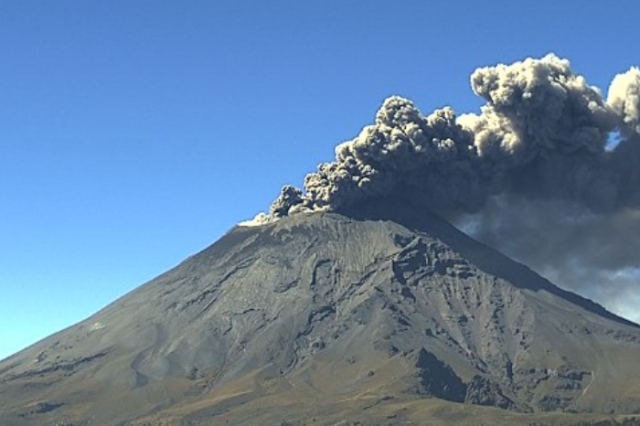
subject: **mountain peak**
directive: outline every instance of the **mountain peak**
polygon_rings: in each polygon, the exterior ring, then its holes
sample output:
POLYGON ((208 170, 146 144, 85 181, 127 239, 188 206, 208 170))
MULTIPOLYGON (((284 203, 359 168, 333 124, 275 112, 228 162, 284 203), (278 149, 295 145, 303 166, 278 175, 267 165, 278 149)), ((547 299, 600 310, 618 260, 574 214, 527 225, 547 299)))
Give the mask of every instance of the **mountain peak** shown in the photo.
POLYGON ((628 361, 640 354, 640 332, 636 326, 612 314, 592 302, 558 288, 526 268, 465 235, 433 213, 422 213, 392 202, 360 207, 357 212, 296 214, 262 226, 234 228, 214 244, 78 324, 52 336, 0 363, 0 386, 7 414, 0 414, 3 424, 39 424, 61 416, 104 424, 178 424, 185 421, 202 425, 211 417, 237 424, 257 409, 265 414, 248 425, 279 419, 283 409, 304 414, 313 405, 321 416, 347 409, 344 401, 354 401, 355 408, 375 397, 382 401, 432 399, 497 407, 525 413, 549 410, 614 410, 626 412, 640 406, 640 397, 633 385, 640 377, 640 367, 628 361))

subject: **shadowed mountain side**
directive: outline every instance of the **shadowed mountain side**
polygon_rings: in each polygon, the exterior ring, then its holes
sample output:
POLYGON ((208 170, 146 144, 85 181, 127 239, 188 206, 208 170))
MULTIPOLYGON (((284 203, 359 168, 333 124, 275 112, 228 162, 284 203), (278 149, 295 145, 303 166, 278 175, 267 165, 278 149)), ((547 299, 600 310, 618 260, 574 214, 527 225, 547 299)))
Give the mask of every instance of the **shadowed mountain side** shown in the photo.
POLYGON ((11 426, 54 424, 61 419, 73 424, 152 425, 260 424, 276 421, 307 421, 311 407, 318 424, 334 424, 347 407, 358 407, 367 423, 392 401, 397 410, 405 403, 435 404, 439 399, 459 404, 497 407, 523 413, 571 411, 630 413, 640 408, 640 329, 573 293, 562 291, 527 268, 470 239, 435 215, 407 213, 408 206, 389 202, 382 208, 361 205, 359 218, 333 213, 298 214, 260 227, 236 227, 211 246, 80 323, 49 337, 0 363, 0 424, 11 426))
POLYGON ((386 220, 399 223, 413 230, 426 233, 443 241, 463 257, 473 263, 485 272, 504 279, 517 287, 533 290, 544 290, 576 304, 586 310, 598 315, 626 325, 640 328, 640 325, 612 313, 599 304, 570 291, 565 290, 555 285, 539 275, 523 264, 516 262, 497 251, 471 238, 446 221, 427 211, 422 207, 409 204, 405 201, 391 199, 381 202, 361 204, 345 213, 349 216, 363 220, 386 220))

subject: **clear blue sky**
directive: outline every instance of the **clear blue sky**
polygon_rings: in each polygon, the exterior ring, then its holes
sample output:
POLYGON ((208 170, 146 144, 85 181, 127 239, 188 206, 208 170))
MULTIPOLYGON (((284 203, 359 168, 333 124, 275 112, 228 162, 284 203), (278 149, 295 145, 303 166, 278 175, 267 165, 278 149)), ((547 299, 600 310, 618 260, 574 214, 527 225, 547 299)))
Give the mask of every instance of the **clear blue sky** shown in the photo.
POLYGON ((296 0, 284 1, 40 0, 0 0, 0 312, 0 358, 85 317, 211 243, 235 223, 266 209, 284 183, 302 184, 303 175, 333 156, 333 146, 356 135, 362 126, 369 123, 382 100, 393 93, 412 98, 424 113, 449 103, 459 112, 475 111, 480 103, 469 89, 469 75, 476 67, 554 52, 571 60, 574 69, 605 90, 613 76, 640 62, 638 47, 640 1, 392 1, 296 0))

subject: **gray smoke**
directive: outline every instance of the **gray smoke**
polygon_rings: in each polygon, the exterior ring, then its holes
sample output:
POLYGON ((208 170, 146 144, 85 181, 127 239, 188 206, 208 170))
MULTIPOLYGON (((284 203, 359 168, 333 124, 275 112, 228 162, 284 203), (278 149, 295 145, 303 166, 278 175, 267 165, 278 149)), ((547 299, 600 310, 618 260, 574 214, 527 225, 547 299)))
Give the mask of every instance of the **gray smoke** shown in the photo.
POLYGON ((594 211, 611 211, 628 204, 635 195, 628 192, 629 185, 638 183, 636 169, 638 149, 624 140, 613 152, 606 149, 610 133, 616 129, 627 137, 638 129, 640 73, 636 67, 614 79, 607 104, 598 89, 587 84, 585 78, 573 72, 568 61, 551 54, 541 59, 529 59, 509 65, 480 68, 471 75, 472 90, 487 101, 479 115, 468 114, 457 117, 452 108, 446 107, 424 116, 411 101, 397 96, 388 98, 377 113, 373 125, 366 126, 356 138, 336 146, 336 161, 320 164, 317 171, 306 176, 303 191, 287 186, 271 208, 272 216, 279 217, 303 211, 328 210, 338 211, 366 200, 391 195, 408 197, 441 212, 479 212, 491 196, 504 193, 521 194, 538 198, 572 200, 594 211), (633 154, 633 158, 618 154, 618 150, 633 154))
POLYGON ((583 206, 559 200, 534 200, 512 195, 503 195, 490 199, 481 212, 458 219, 457 225, 476 238, 526 264, 558 285, 600 302, 613 311, 640 323, 640 209, 625 208, 606 214, 593 213, 583 206))
POLYGON ((449 106, 424 116, 410 100, 395 96, 388 98, 377 113, 373 124, 365 127, 356 138, 338 145, 334 161, 320 164, 317 171, 306 175, 303 190, 287 185, 270 209, 271 219, 309 211, 344 211, 363 202, 393 196, 434 210, 467 229, 476 237, 518 258, 565 285, 602 300, 613 300, 599 281, 617 282, 614 275, 623 273, 627 281, 617 288, 634 288, 628 281, 638 278, 640 235, 640 69, 634 68, 613 78, 606 102, 599 88, 588 85, 586 79, 572 70, 569 61, 550 54, 542 58, 478 69, 471 76, 472 91, 486 101, 478 114, 457 115, 449 106), (576 281, 586 273, 595 278, 576 281), (611 145, 613 135, 620 135, 617 144, 611 145))
POLYGON ((608 94, 607 102, 616 113, 623 120, 624 126, 624 130, 640 133, 640 69, 633 67, 625 73, 617 75, 613 80, 610 86, 608 94))

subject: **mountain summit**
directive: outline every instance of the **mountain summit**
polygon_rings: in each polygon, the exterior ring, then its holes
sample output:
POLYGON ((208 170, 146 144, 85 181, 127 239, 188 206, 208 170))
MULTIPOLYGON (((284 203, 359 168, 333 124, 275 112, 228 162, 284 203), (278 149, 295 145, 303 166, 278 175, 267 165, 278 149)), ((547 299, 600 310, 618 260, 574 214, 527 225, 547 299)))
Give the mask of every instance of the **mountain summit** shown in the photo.
POLYGON ((359 207, 358 213, 301 213, 256 227, 237 226, 208 248, 118 300, 86 320, 49 337, 0 363, 0 425, 110 425, 307 424, 332 424, 343 419, 392 419, 390 423, 418 424, 427 409, 432 419, 443 413, 457 413, 461 425, 470 416, 534 415, 550 412, 632 413, 640 408, 640 328, 588 300, 558 288, 524 266, 471 239, 434 214, 422 213, 392 201, 359 207))

